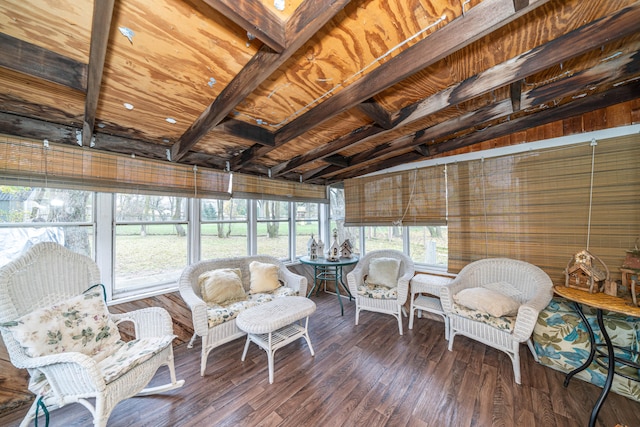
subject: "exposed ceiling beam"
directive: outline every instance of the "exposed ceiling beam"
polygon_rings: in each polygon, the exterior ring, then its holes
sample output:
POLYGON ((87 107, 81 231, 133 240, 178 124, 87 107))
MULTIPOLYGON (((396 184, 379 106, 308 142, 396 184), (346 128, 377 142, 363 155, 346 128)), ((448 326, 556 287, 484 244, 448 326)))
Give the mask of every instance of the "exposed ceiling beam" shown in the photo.
POLYGON ((365 114, 381 127, 387 130, 393 128, 393 124, 391 119, 391 115, 385 109, 372 99, 370 99, 357 105, 357 108, 365 114))
MULTIPOLYGON (((505 136, 534 127, 544 125, 556 121, 565 120, 594 110, 629 101, 637 98, 637 94, 640 93, 640 80, 636 80, 628 84, 616 87, 606 92, 590 95, 566 104, 550 108, 540 111, 534 115, 527 115, 513 120, 505 121, 481 131, 477 131, 463 136, 430 146, 431 155, 435 156, 459 149, 484 141, 505 136)), ((385 160, 383 164, 374 164, 332 176, 330 181, 334 182, 374 172, 414 161, 424 159, 418 152, 412 152, 385 160)))
POLYGON ((87 65, 30 43, 25 42, 0 32, 0 66, 22 73, 85 92, 87 83, 87 65))
POLYGON ((187 130, 171 148, 171 161, 178 161, 205 135, 216 126, 247 96, 251 93, 269 76, 330 20, 347 4, 350 0, 333 0, 314 1, 308 0, 299 6, 289 20, 287 24, 287 46, 279 55, 264 45, 249 62, 233 79, 187 130), (299 22, 309 23, 296 32, 288 30, 289 26, 299 22))
MULTIPOLYGON (((397 115, 403 118, 394 120, 395 127, 400 127, 439 112, 450 106, 462 103, 497 89, 506 84, 517 82, 531 75, 594 49, 637 31, 637 22, 640 22, 640 1, 635 6, 625 9, 575 30, 555 40, 517 56, 435 94, 401 110, 397 115), (613 34, 606 29, 613 26, 617 29, 613 34)), ((356 159, 350 160, 353 165, 387 153, 392 149, 398 149, 397 144, 386 143, 358 155, 356 159)), ((608 76, 603 78, 619 77, 619 71, 627 68, 621 58, 618 58, 619 69, 604 63, 599 68, 606 67, 608 76)), ((302 166, 305 159, 307 163, 321 158, 310 153, 292 162, 281 170, 291 170, 291 166, 298 167, 302 166)), ((381 130, 369 136, 364 136, 354 141, 354 145, 364 142, 365 138, 382 135, 389 132, 381 130)), ((416 145, 404 138, 407 146, 416 145)), ((562 86, 566 84, 564 79, 557 83, 562 86)), ((340 145, 342 149, 348 148, 348 145, 340 145)), ((333 142, 323 149, 329 149, 333 142)))
POLYGON ((239 137, 259 144, 271 146, 275 144, 274 135, 273 133, 259 126, 236 120, 230 119, 232 120, 227 120, 221 125, 218 128, 222 127, 227 134, 239 137))
POLYGON ((100 91, 112 17, 113 15, 114 0, 94 0, 94 5, 90 49, 88 70, 87 89, 84 114, 82 134, 82 145, 89 146, 91 141, 100 91))
MULTIPOLYGON (((472 43, 488 33, 512 21, 550 0, 540 0, 516 12, 512 0, 485 0, 461 16, 436 31, 378 67, 348 87, 284 126, 276 134, 276 148, 297 137, 330 118, 370 98, 376 94, 440 60, 450 54, 472 43)), ((236 164, 241 166, 268 153, 273 147, 254 146, 242 153, 242 157, 236 164)))
POLYGON ((217 0, 205 0, 203 1, 234 22, 249 33, 278 53, 283 51, 286 45, 285 32, 285 27, 284 23, 259 1, 217 0))

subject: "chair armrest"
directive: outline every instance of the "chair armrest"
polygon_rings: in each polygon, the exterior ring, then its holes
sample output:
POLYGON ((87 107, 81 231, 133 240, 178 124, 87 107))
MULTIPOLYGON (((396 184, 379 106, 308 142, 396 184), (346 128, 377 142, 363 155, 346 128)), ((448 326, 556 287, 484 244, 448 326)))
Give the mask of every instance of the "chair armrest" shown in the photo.
POLYGON ((444 313, 451 313, 453 309, 453 296, 459 292, 467 287, 463 279, 459 276, 448 284, 442 287, 440 291, 440 298, 444 313))
POLYGON ((307 277, 291 272, 287 267, 281 267, 280 272, 285 285, 295 290, 299 294, 297 295, 306 296, 307 286, 307 277))
POLYGON ((524 342, 529 339, 535 327, 540 311, 547 307, 553 296, 553 292, 552 288, 543 288, 531 299, 519 307, 513 334, 515 340, 519 342, 524 342))
POLYGON ((173 326, 172 319, 168 311, 160 307, 150 307, 125 313, 117 314, 112 314, 113 320, 118 324, 123 322, 130 321, 134 324, 135 332, 135 337, 139 339, 141 338, 158 337, 168 335, 173 335, 173 326))
POLYGON ((208 327, 207 306, 203 299, 195 293, 191 285, 188 275, 183 275, 180 280, 179 287, 179 293, 184 301, 190 309, 192 314, 192 320, 195 333, 199 336, 205 336, 208 332, 208 327))
POLYGON ((103 376, 98 367, 97 362, 89 356, 79 352, 64 352, 56 354, 38 357, 26 357, 20 360, 23 363, 18 364, 13 360, 15 366, 21 368, 27 368, 34 379, 40 373, 44 374, 51 385, 57 390, 63 394, 77 394, 79 390, 87 393, 91 393, 103 391, 106 386, 103 376))
POLYGON ((399 305, 403 305, 406 303, 408 294, 409 284, 415 273, 414 271, 410 271, 405 274, 399 278, 397 288, 397 295, 398 301, 397 301, 399 305))
POLYGON ((364 270, 361 265, 357 265, 354 269, 347 274, 347 281, 349 289, 352 295, 357 295, 358 285, 363 283, 364 279, 364 270))

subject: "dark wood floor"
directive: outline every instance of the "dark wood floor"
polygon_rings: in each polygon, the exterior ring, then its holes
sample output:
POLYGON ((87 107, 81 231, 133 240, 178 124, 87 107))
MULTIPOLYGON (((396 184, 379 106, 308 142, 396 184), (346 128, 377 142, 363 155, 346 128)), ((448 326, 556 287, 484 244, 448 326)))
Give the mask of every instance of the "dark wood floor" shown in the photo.
MULTIPOLYGON (((161 395, 133 398, 119 404, 109 418, 109 426, 403 426, 559 426, 586 426, 591 408, 601 389, 575 378, 567 389, 563 388, 563 374, 535 363, 525 346, 521 346, 523 385, 514 384, 510 361, 504 354, 463 337, 456 337, 453 352, 448 352, 442 323, 431 319, 417 319, 414 329, 399 337, 395 320, 389 316, 364 311, 359 327, 354 325, 354 303, 345 303, 345 314, 342 318, 335 295, 324 294, 314 297, 319 309, 311 318, 310 331, 315 357, 311 356, 303 339, 277 351, 275 361, 275 383, 269 385, 266 354, 253 344, 244 363, 240 361, 244 340, 237 340, 211 352, 205 378, 199 375, 199 343, 191 350, 183 344, 175 348, 176 367, 179 378, 187 380, 184 388, 161 395)), ((613 427, 619 424, 631 427, 640 426, 640 403, 611 393, 602 408, 598 421, 599 426, 613 427)), ((89 412, 77 403, 51 413, 51 426, 86 426, 92 424, 89 412)), ((0 418, 0 426, 16 426, 27 409, 23 408, 0 418)), ((167 378, 166 369, 162 368, 153 382, 167 378)))

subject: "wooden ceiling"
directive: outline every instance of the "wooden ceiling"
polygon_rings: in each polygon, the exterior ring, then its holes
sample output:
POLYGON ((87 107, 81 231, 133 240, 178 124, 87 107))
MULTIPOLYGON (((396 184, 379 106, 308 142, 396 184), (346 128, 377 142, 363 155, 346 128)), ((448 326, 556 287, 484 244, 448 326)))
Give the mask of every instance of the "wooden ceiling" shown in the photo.
POLYGON ((640 97, 640 2, 617 0, 111 0, 1 0, 0 5, 0 134, 80 145, 86 150, 99 150, 312 183, 327 184, 409 162, 461 152, 475 144, 640 97))

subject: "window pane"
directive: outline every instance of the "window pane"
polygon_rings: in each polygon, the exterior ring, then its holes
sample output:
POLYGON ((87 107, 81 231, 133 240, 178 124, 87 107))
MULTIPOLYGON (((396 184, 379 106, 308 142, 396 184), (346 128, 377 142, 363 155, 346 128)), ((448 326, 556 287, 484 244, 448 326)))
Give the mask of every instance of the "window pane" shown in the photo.
POLYGON ((289 220, 289 202, 268 200, 257 200, 257 216, 258 220, 289 220))
MULTIPOLYGON (((312 235, 318 243, 321 240, 319 234, 319 214, 318 203, 308 203, 299 202, 295 203, 296 211, 296 257, 308 255, 308 250, 307 245, 312 235)), ((323 254, 319 254, 319 256, 323 256, 323 254)))
POLYGON ((115 278, 114 293, 137 289, 152 287, 157 285, 175 283, 187 264, 187 224, 148 224, 124 225, 118 225, 116 229, 115 250, 115 278))
POLYGON ((289 227, 288 222, 284 221, 280 222, 258 222, 257 227, 257 254, 270 255, 282 259, 289 259, 289 227))
POLYGON ((247 220, 247 200, 243 199, 217 200, 213 199, 206 199, 201 201, 201 222, 218 221, 228 221, 247 220))
POLYGON ((399 226, 370 226, 364 227, 365 239, 365 250, 368 252, 381 249, 394 249, 403 252, 403 227, 399 226))
POLYGON ((0 186, 0 266, 17 258, 36 243, 46 241, 57 242, 76 252, 93 258, 94 234, 93 214, 94 192, 70 190, 7 186, 0 186))
POLYGON ((157 196, 145 195, 123 194, 116 194, 116 221, 121 222, 145 222, 180 221, 186 222, 187 218, 187 199, 180 197, 157 196))
POLYGON ((422 227, 409 227, 410 257, 415 263, 433 266, 442 267, 447 267, 448 247, 448 241, 447 226, 424 226, 422 227))
POLYGON ((201 224, 201 259, 223 258, 247 255, 247 223, 227 223, 222 222, 218 223, 211 223, 201 224))
POLYGON ((179 197, 120 194, 116 194, 116 233, 114 245, 115 256, 114 279, 114 294, 163 285, 174 285, 188 261, 188 242, 187 199, 179 197))

